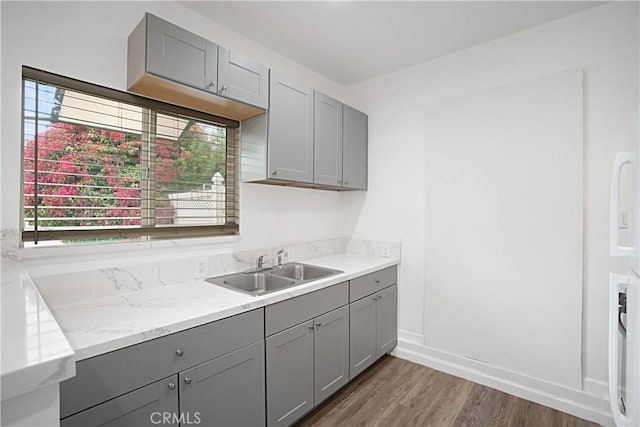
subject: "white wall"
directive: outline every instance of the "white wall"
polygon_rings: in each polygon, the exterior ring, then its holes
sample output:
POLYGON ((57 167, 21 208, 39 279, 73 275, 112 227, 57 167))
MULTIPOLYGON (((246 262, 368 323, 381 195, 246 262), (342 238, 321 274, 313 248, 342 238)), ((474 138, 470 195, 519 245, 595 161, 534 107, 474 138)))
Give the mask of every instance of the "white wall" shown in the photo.
MULTIPOLYGON (((615 2, 510 36, 352 86, 348 101, 368 112, 370 125, 369 146, 369 191, 363 206, 360 194, 346 195, 345 199, 354 198, 354 214, 359 216, 353 236, 403 242, 403 258, 399 304, 399 326, 403 336, 433 350, 431 335, 443 333, 424 310, 425 300, 444 306, 452 302, 428 293, 430 278, 424 275, 424 260, 430 258, 423 245, 425 211, 430 201, 425 199, 425 114, 427 104, 435 100, 456 96, 580 67, 585 73, 584 183, 585 237, 583 296, 583 333, 583 372, 587 391, 602 392, 606 380, 607 300, 608 271, 622 267, 608 259, 608 214, 610 174, 615 153, 629 149, 629 125, 631 117, 638 104, 638 4, 634 2, 615 2)), ((531 259, 530 269, 536 269, 536 259, 531 259)), ((526 302, 522 302, 522 310, 527 310, 526 302)), ((457 259, 461 266, 466 259, 457 259)))
MULTIPOLYGON (((20 202, 21 66, 26 65, 74 78, 121 90, 126 90, 126 61, 127 37, 146 12, 150 12, 222 45, 234 49, 271 67, 282 70, 337 98, 343 95, 342 87, 310 70, 174 2, 2 2, 2 58, 2 116, 1 165, 2 169, 1 198, 1 229, 6 233, 19 227, 20 202)), ((241 189, 241 234, 235 245, 248 246, 270 245, 336 237, 348 234, 344 225, 354 221, 345 221, 341 212, 341 195, 333 192, 249 184, 242 184, 241 189)), ((88 253, 98 249, 89 247, 88 253)))

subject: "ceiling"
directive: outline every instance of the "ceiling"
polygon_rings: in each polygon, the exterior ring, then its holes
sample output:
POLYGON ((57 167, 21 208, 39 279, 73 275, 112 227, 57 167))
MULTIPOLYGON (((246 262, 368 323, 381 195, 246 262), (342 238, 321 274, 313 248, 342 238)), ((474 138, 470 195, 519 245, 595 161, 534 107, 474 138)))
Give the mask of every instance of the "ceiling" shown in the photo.
POLYGON ((351 1, 181 1, 183 5, 309 68, 342 85, 349 85, 511 34, 600 5, 603 2, 581 1, 441 1, 406 2, 394 1, 379 2, 351 1))

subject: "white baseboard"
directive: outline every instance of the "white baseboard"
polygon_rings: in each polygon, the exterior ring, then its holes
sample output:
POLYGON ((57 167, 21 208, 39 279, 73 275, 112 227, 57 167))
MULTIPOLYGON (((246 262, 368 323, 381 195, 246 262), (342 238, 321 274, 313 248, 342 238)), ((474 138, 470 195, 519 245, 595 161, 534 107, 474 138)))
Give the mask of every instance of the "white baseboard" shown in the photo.
POLYGON ((584 390, 577 390, 487 364, 480 361, 470 359, 425 346, 422 335, 412 332, 399 330, 398 345, 393 354, 398 357, 505 392, 512 395, 544 405, 605 426, 613 426, 614 424, 607 397, 607 384, 601 381, 590 379, 585 379, 584 390))

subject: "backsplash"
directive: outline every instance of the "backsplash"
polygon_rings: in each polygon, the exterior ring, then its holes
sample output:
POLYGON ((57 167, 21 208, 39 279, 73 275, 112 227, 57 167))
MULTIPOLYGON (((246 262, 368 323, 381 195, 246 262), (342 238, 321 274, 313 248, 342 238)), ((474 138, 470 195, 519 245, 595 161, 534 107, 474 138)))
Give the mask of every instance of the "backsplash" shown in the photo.
POLYGON ((283 262, 298 261, 344 253, 350 253, 358 255, 400 257, 400 243, 344 238, 331 239, 252 249, 234 251, 230 250, 212 255, 204 253, 200 256, 182 255, 178 258, 157 260, 152 262, 143 262, 139 259, 133 259, 125 265, 103 266, 99 268, 89 267, 85 263, 67 264, 63 266, 36 267, 27 269, 49 306, 53 306, 116 294, 122 294, 162 286, 167 286, 191 282, 195 279, 196 263, 201 258, 207 258, 207 277, 244 271, 255 267, 256 258, 261 255, 266 255, 266 266, 274 265, 277 251, 284 248, 287 254, 283 262))

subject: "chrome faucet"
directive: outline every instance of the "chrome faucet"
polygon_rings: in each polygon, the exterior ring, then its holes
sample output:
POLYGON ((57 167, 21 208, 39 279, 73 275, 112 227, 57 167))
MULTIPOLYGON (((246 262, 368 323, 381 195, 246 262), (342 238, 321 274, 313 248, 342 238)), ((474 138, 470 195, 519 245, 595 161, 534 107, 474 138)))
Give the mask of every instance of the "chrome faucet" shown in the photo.
POLYGON ((256 271, 261 271, 263 268, 264 263, 266 255, 259 255, 256 260, 256 271))
POLYGON ((283 248, 284 249, 279 249, 276 254, 277 260, 277 266, 278 268, 282 266, 283 257, 288 257, 288 252, 283 248))

